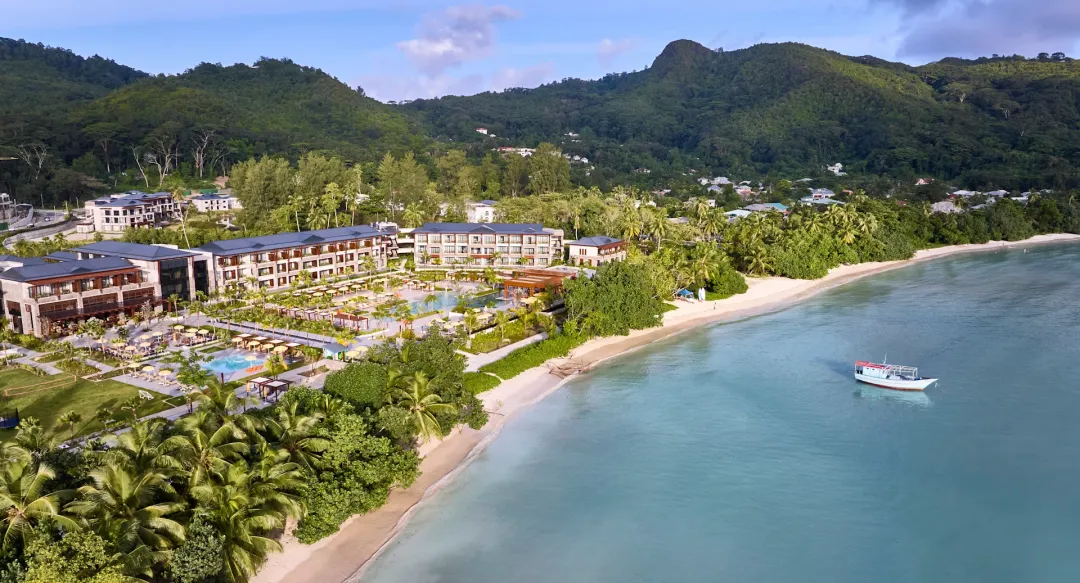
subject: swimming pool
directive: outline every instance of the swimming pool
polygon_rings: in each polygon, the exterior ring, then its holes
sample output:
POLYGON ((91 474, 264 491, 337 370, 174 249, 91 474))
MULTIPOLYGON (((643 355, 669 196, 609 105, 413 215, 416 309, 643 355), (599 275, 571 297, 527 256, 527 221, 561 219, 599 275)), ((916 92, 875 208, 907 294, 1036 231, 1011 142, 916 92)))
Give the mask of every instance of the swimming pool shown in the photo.
MULTIPOLYGON (((409 304, 413 314, 425 313, 435 311, 444 311, 456 307, 458 302, 458 294, 445 292, 437 292, 433 294, 437 298, 434 302, 414 301, 409 304)), ((497 306, 504 301, 497 291, 473 298, 469 303, 469 306, 477 308, 487 307, 488 305, 497 306)))
POLYGON ((212 372, 219 373, 232 373, 265 364, 265 357, 258 357, 254 360, 247 360, 246 355, 236 354, 217 358, 202 364, 203 368, 212 372))

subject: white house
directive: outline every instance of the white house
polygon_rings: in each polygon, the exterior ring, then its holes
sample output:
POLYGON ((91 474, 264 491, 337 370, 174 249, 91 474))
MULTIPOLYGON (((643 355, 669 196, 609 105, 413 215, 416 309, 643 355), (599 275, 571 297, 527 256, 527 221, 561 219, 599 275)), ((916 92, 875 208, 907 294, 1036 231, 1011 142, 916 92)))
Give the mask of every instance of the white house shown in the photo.
POLYGON ((813 200, 817 200, 829 198, 830 199, 836 195, 832 190, 825 188, 820 188, 818 189, 812 189, 810 196, 813 200))
POLYGON ((124 193, 115 194, 88 201, 84 205, 88 217, 93 220, 95 230, 99 232, 122 232, 128 228, 151 227, 171 217, 176 207, 170 192, 147 193, 138 191, 129 191, 124 193))
POLYGON ((593 236, 566 243, 569 250, 568 260, 572 265, 595 267, 611 261, 620 261, 626 259, 626 242, 615 238, 604 236, 593 236))
POLYGON ((243 208, 240 202, 235 196, 215 193, 213 194, 202 194, 192 197, 188 201, 200 212, 217 212, 235 210, 243 208))
POLYGON ((496 201, 490 200, 483 200, 478 202, 467 204, 467 210, 468 222, 473 223, 491 223, 495 221, 496 201))
POLYGON ((826 167, 826 170, 833 173, 836 176, 845 176, 847 173, 842 171, 843 166, 841 163, 837 163, 826 167))
POLYGON ((725 217, 728 217, 729 221, 732 221, 752 215, 752 211, 741 209, 737 209, 729 211, 723 213, 725 217))
POLYGON ((484 135, 488 135, 490 131, 486 128, 482 127, 478 127, 475 131, 479 133, 484 135))
POLYGON ((1005 197, 1009 195, 1009 191, 1005 190, 997 190, 993 191, 987 192, 987 196, 994 197, 1005 197))

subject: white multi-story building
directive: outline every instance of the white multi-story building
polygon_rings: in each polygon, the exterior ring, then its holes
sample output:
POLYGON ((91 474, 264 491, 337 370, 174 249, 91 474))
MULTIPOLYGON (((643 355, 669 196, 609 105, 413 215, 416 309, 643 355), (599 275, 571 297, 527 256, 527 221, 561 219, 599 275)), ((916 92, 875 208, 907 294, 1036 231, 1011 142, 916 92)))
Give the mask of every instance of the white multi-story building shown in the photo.
POLYGON ((110 195, 86 202, 84 206, 88 217, 93 222, 94 230, 101 232, 121 232, 129 228, 152 227, 171 218, 176 208, 172 195, 168 192, 148 193, 137 191, 130 191, 123 193, 110 195))
POLYGON ((397 256, 397 231, 392 228, 375 228, 368 226, 351 226, 321 230, 297 232, 212 242, 191 250, 208 258, 210 288, 219 291, 234 285, 245 286, 251 277, 262 287, 272 289, 288 286, 303 272, 308 272, 314 280, 351 273, 363 273, 372 265, 376 270, 385 267, 388 259, 397 256), (372 263, 365 260, 371 256, 372 263))
POLYGON ((491 223, 495 221, 496 205, 496 201, 490 200, 481 200, 481 201, 467 204, 467 212, 469 223, 491 223))
POLYGON ((195 208, 198 212, 220 212, 224 211, 237 210, 242 208, 240 201, 234 196, 226 194, 214 193, 202 194, 192 197, 188 200, 195 208))
POLYGON ((597 267, 608 262, 625 260, 627 253, 627 243, 619 239, 605 236, 595 236, 567 242, 568 252, 568 261, 571 265, 597 267))
POLYGON ((483 267, 491 265, 496 266, 547 266, 562 258, 563 249, 563 230, 545 228, 540 224, 459 223, 427 223, 412 232, 415 243, 414 261, 418 267, 432 267, 440 265, 454 265, 483 267))

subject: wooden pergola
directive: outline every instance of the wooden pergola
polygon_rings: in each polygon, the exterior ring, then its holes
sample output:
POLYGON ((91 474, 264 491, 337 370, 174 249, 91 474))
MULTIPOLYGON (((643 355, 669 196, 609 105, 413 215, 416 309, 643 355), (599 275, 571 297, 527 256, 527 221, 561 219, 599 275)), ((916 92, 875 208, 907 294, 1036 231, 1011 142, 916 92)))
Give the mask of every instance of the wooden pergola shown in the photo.
POLYGON ((527 297, 551 289, 557 293, 562 287, 565 280, 574 276, 562 271, 542 269, 527 269, 514 272, 512 276, 503 280, 503 291, 504 299, 509 299, 511 295, 517 296, 519 292, 512 290, 519 290, 527 297))

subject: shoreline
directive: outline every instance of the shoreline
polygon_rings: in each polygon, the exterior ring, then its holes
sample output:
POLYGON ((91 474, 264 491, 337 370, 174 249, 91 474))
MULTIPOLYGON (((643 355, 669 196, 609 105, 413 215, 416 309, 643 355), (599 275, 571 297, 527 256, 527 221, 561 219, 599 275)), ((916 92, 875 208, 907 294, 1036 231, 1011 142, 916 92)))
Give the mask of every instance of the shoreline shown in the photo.
MULTIPOLYGON (((480 396, 489 415, 489 422, 481 429, 459 428, 440 442, 423 444, 420 448, 422 474, 410 488, 392 491, 385 505, 371 513, 350 517, 338 532, 312 545, 303 545, 288 533, 281 539, 285 552, 271 555, 252 583, 343 583, 356 580, 402 531, 420 505, 434 496, 485 450, 511 418, 553 393, 578 375, 557 378, 543 365, 524 372, 480 396)), ((734 321, 782 310, 823 292, 865 277, 940 258, 972 253, 1056 243, 1080 242, 1080 235, 1050 234, 1016 242, 994 242, 943 247, 917 251, 913 259, 839 266, 819 280, 794 280, 782 278, 746 278, 750 289, 745 293, 722 300, 679 305, 678 309, 666 312, 662 327, 635 331, 626 336, 592 339, 574 350, 566 358, 585 365, 587 370, 648 345, 709 324, 734 321)))

